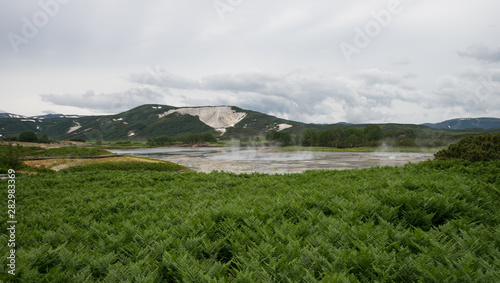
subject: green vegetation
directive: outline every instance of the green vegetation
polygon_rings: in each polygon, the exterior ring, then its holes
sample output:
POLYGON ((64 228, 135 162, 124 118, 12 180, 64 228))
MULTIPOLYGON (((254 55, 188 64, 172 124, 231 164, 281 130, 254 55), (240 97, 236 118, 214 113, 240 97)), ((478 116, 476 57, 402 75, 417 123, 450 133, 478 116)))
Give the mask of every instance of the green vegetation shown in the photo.
POLYGON ((6 174, 10 168, 16 170, 22 167, 22 163, 20 159, 19 159, 22 153, 22 147, 20 146, 14 146, 10 144, 5 146, 0 146, 0 174, 6 174))
POLYGON ((282 146, 288 146, 291 144, 292 140, 291 135, 287 132, 280 131, 276 131, 272 130, 274 131, 269 131, 266 135, 266 140, 270 141, 274 143, 278 143, 282 146))
POLYGON ((435 158, 440 160, 455 159, 461 159, 475 162, 479 161, 500 160, 500 134, 486 134, 488 135, 470 136, 464 138, 457 143, 451 145, 447 148, 440 151, 435 154, 435 158))
POLYGON ((53 172, 50 170, 45 170, 42 168, 32 168, 27 166, 22 163, 22 158, 50 157, 65 156, 86 156, 107 155, 111 155, 114 153, 101 149, 93 148, 71 147, 65 147, 46 149, 39 147, 26 147, 18 145, 16 146, 10 145, 0 145, 0 174, 5 174, 10 169, 16 170, 21 169, 30 171, 45 172, 53 172))
MULTIPOLYGON (((302 145, 307 146, 316 146, 329 147, 344 148, 349 147, 372 146, 379 146, 378 142, 382 139, 383 135, 382 131, 378 125, 369 125, 362 129, 355 127, 332 129, 317 131, 310 129, 306 130, 303 134, 302 141, 302 145)), ((405 133, 398 133, 398 137, 405 137, 405 133)), ((388 132, 385 136, 390 136, 394 133, 388 132)))
POLYGON ((69 146, 67 147, 63 147, 47 149, 39 148, 27 148, 24 152, 23 157, 29 158, 30 157, 46 157, 69 156, 86 156, 109 155, 114 154, 104 149, 95 148, 79 147, 69 146))
POLYGON ((19 135, 18 140, 22 142, 36 142, 38 139, 37 135, 32 131, 26 131, 24 132, 23 132, 19 135))
POLYGON ((191 134, 185 134, 178 137, 162 136, 154 138, 148 139, 147 145, 152 146, 166 146, 178 144, 188 144, 211 143, 216 143, 217 141, 215 137, 210 133, 206 133, 198 134, 195 133, 191 134))
MULTIPOLYGON (((0 265, 0 281, 9 282, 337 282, 499 282, 500 272, 500 161, 478 162, 431 161, 400 167, 381 167, 359 170, 331 171, 309 171, 302 174, 275 175, 214 173, 206 174, 191 172, 182 173, 143 171, 102 171, 91 166, 91 171, 59 173, 51 175, 19 175, 16 181, 17 214, 16 247, 16 276, 8 276, 5 264, 0 265)), ((0 230, 7 231, 7 214, 0 214, 0 230)), ((0 245, 0 254, 7 255, 7 245, 0 245)), ((2 232, 0 242, 7 243, 8 235, 2 232)), ((1 197, 2 207, 6 206, 6 197, 1 197)))
POLYGON ((283 151, 314 151, 337 152, 419 152, 434 153, 444 148, 442 147, 413 147, 405 146, 393 147, 395 146, 387 147, 358 147, 346 148, 324 147, 315 147, 293 146, 286 146, 288 147, 283 147, 276 150, 283 151))
POLYGON ((102 171, 106 170, 110 171, 147 171, 170 172, 185 171, 190 170, 186 167, 173 163, 165 161, 152 163, 152 162, 131 161, 129 162, 111 162, 95 163, 86 165, 82 165, 74 166, 61 170, 62 173, 75 172, 98 171, 102 171))
POLYGON ((42 143, 50 143, 50 141, 47 134, 41 135, 43 136, 39 138, 34 131, 25 131, 21 133, 20 133, 18 137, 15 139, 10 139, 13 141, 27 142, 42 143))

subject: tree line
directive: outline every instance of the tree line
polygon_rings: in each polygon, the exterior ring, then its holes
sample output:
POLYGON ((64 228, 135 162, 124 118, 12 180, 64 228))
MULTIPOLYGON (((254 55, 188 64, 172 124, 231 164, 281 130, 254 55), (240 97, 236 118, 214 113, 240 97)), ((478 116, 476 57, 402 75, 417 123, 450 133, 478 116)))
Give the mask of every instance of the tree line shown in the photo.
POLYGON ((51 141, 48 137, 48 136, 49 135, 45 134, 40 137, 37 136, 35 132, 31 131, 24 131, 17 136, 7 137, 3 138, 4 141, 16 141, 23 142, 44 143, 50 143, 51 141))
POLYGON ((312 129, 308 129, 303 132, 301 136, 299 135, 292 137, 292 135, 286 132, 269 131, 266 135, 266 139, 271 142, 276 142, 283 146, 294 145, 311 146, 334 147, 340 148, 362 146, 376 146, 384 136, 379 126, 375 125, 370 125, 362 129, 356 128, 354 127, 342 129, 333 129, 316 131, 312 129))
POLYGON ((187 144, 208 143, 212 143, 217 142, 216 138, 212 134, 208 133, 204 133, 200 134, 196 133, 191 133, 193 134, 188 134, 182 135, 178 137, 171 137, 166 135, 148 139, 146 143, 150 146, 165 146, 177 144, 187 144))

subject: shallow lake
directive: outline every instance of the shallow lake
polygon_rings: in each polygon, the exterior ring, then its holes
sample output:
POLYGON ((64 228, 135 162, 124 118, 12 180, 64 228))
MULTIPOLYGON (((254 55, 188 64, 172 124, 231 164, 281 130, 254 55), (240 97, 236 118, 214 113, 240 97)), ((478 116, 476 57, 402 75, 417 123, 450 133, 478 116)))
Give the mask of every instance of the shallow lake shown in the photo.
POLYGON ((433 153, 373 152, 329 152, 303 151, 285 152, 267 148, 151 148, 149 149, 109 150, 115 153, 146 157, 173 162, 187 167, 193 170, 201 172, 222 171, 241 173, 250 173, 255 172, 273 174, 302 172, 308 170, 320 169, 333 170, 365 168, 376 166, 402 166, 409 162, 415 163, 433 158, 433 153))

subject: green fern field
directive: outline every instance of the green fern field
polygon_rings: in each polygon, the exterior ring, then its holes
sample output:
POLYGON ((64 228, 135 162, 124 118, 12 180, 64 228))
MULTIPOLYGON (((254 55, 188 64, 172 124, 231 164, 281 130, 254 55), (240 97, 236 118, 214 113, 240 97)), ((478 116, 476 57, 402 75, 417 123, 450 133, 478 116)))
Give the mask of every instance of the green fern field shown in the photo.
MULTIPOLYGON (((121 171, 95 170, 79 172, 63 172, 47 175, 19 175, 16 179, 16 275, 9 274, 5 258, 9 255, 7 211, 2 211, 0 219, 0 249, 2 257, 0 268, 0 281, 7 282, 500 282, 500 161, 483 162, 429 161, 397 168, 391 167, 338 171, 310 171, 300 174, 276 175, 216 173, 206 174, 193 172, 121 171)), ((2 208, 7 207, 7 181, 0 181, 2 208)))

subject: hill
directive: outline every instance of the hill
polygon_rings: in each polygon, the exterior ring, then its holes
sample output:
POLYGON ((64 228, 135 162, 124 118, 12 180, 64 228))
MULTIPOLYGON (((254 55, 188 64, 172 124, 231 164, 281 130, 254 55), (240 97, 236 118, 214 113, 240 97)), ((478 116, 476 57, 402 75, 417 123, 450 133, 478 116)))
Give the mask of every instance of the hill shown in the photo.
POLYGON ((0 118, 25 118, 24 116, 10 113, 0 113, 0 118))
MULTIPOLYGON (((370 124, 349 124, 345 123, 329 124, 309 124, 287 120, 261 113, 232 106, 182 107, 177 107, 166 105, 146 104, 115 115, 85 116, 54 114, 30 117, 7 113, 0 114, 0 138, 19 135, 22 131, 33 131, 39 136, 46 134, 52 139, 57 140, 83 139, 89 141, 145 140, 160 136, 178 137, 182 135, 208 133, 223 139, 261 137, 265 137, 268 132, 273 130, 286 132, 295 137, 303 134, 307 130, 321 131, 354 128, 363 129, 370 124)), ((445 123, 417 125, 411 124, 379 124, 385 139, 400 139, 399 144, 406 144, 415 146, 440 146, 452 143, 467 135, 481 133, 489 131, 499 123, 500 119, 490 118, 480 118, 473 120, 455 120, 462 121, 462 125, 445 123), (476 128, 471 130, 461 130, 463 128, 476 128), (490 130, 477 129, 482 127, 490 130), (460 130, 449 130, 457 128, 460 130)))
POLYGON ((465 130, 466 129, 500 129, 500 119, 496 118, 458 118, 444 121, 439 123, 427 123, 423 125, 439 129, 465 130))
POLYGON ((279 130, 303 124, 301 123, 289 121, 268 115, 231 106, 203 107, 176 107, 165 105, 154 105, 148 104, 114 115, 90 116, 80 117, 76 116, 38 117, 24 117, 12 114, 0 115, 0 137, 14 136, 23 131, 33 131, 39 135, 46 134, 53 139, 115 140, 134 139, 145 139, 162 135, 177 136, 188 133, 210 133, 214 135, 227 137, 236 136, 249 136, 261 134, 273 129, 279 130))

